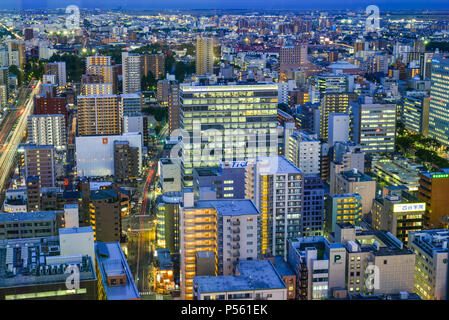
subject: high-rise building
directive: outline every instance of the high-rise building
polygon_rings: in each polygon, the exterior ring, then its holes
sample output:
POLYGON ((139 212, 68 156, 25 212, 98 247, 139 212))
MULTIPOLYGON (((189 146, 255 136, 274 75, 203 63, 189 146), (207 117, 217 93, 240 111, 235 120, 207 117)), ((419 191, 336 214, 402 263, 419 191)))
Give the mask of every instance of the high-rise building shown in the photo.
POLYGON ((31 143, 39 145, 53 145, 58 149, 62 149, 66 147, 67 141, 66 125, 64 115, 60 114, 56 114, 54 115, 32 115, 28 116, 27 139, 28 143, 31 143))
POLYGON ((246 174, 246 198, 253 200, 260 213, 260 250, 261 254, 270 254, 273 256, 280 255, 286 258, 287 254, 287 240, 301 235, 301 216, 303 212, 304 179, 302 171, 295 166, 283 156, 274 156, 272 157, 260 157, 255 161, 249 163, 246 174))
POLYGON ((415 253, 416 260, 415 264, 414 285, 414 291, 424 300, 447 300, 448 296, 448 273, 447 262, 449 257, 448 252, 449 231, 446 229, 433 229, 431 230, 425 230, 414 232, 410 232, 408 245, 415 253))
POLYGON ((324 95, 321 100, 320 107, 320 138, 325 141, 328 140, 329 118, 329 114, 340 113, 349 114, 349 95, 346 93, 329 93, 324 95))
POLYGON ((211 194, 216 199, 245 199, 245 167, 231 167, 237 163, 225 163, 221 166, 217 167, 212 167, 194 168, 194 182, 193 189, 196 200, 197 199, 203 200, 203 196, 211 194))
POLYGON ((403 192, 403 193, 394 194, 389 194, 384 197, 376 198, 373 203, 372 216, 372 226, 377 230, 385 230, 391 233, 401 241, 406 244, 408 243, 408 239, 410 232, 422 230, 424 225, 425 211, 425 203, 418 200, 418 199, 407 193, 403 192))
POLYGON ((328 139, 329 147, 331 147, 337 142, 348 142, 349 140, 350 122, 350 118, 348 114, 342 113, 331 113, 328 117, 328 126, 329 124, 328 132, 328 139))
POLYGON ((323 235, 324 209, 324 199, 325 189, 324 184, 319 175, 320 174, 304 174, 304 179, 303 211, 301 217, 301 235, 305 237, 312 236, 319 236, 323 235))
POLYGON ((41 203, 41 190, 40 177, 38 176, 28 176, 26 180, 27 202, 27 211, 29 212, 36 211, 40 211, 41 206, 40 201, 41 203))
POLYGON ((170 79, 167 79, 163 80, 159 80, 157 83, 157 99, 159 104, 164 105, 168 105, 169 101, 170 94, 173 81, 169 80, 170 79))
POLYGON ((48 92, 44 95, 34 95, 34 115, 49 115, 60 114, 64 115, 66 125, 68 119, 67 100, 63 97, 56 97, 53 90, 53 93, 48 92))
POLYGON ((221 165, 222 161, 242 161, 261 156, 277 155, 278 151, 277 118, 277 85, 271 84, 241 84, 235 85, 198 86, 180 85, 181 109, 181 127, 184 131, 182 145, 182 160, 183 182, 186 187, 193 187, 193 168, 204 166, 214 166, 221 165), (210 143, 208 147, 202 149, 201 144, 210 143))
POLYGON ((127 94, 141 91, 141 80, 142 76, 141 59, 140 55, 127 52, 122 52, 122 65, 123 87, 123 93, 127 94))
POLYGON ((157 220, 156 235, 158 248, 164 248, 168 249, 171 255, 178 255, 180 242, 179 233, 179 206, 183 199, 183 192, 165 192, 157 198, 156 212, 157 220))
POLYGON ((3 212, 0 216, 0 241, 7 239, 25 239, 39 237, 46 237, 58 235, 58 231, 61 225, 61 215, 54 211, 31 211, 33 212, 17 213, 9 213, 3 212))
POLYGON ((326 229, 325 227, 326 233, 336 232, 336 223, 349 223, 353 225, 357 225, 361 222, 362 214, 362 200, 359 194, 346 193, 348 194, 332 194, 327 196, 326 201, 326 229))
POLYGON ((220 199, 222 200, 198 201, 194 208, 205 208, 215 209, 217 213, 218 245, 218 274, 223 275, 231 275, 235 273, 236 269, 236 265, 239 260, 257 260, 259 239, 258 238, 258 226, 259 212, 250 199, 240 199, 228 200, 220 199))
POLYGON ((361 172, 364 172, 365 167, 364 163, 365 157, 359 146, 351 142, 341 143, 343 142, 336 142, 333 147, 331 152, 329 166, 329 185, 331 186, 330 193, 336 193, 333 189, 335 186, 335 181, 336 175, 344 171, 349 171, 355 169, 361 172))
POLYGON ((181 298, 185 300, 193 300, 193 277, 200 275, 205 275, 216 276, 218 273, 218 236, 217 209, 208 207, 204 208, 195 208, 193 201, 193 192, 184 192, 184 200, 180 209, 179 217, 180 233, 180 278, 181 298))
POLYGON ((308 62, 308 56, 307 52, 308 48, 307 45, 299 45, 301 46, 282 47, 280 50, 279 56, 280 72, 284 72, 289 69, 298 69, 303 66, 308 62))
POLYGON ((85 96, 78 96, 78 133, 80 136, 97 135, 116 135, 121 133, 121 120, 119 114, 118 100, 116 95, 87 95, 85 96))
POLYGON ((165 73, 165 56, 162 52, 161 54, 155 54, 143 55, 141 56, 142 62, 141 61, 142 70, 142 74, 143 76, 147 76, 150 71, 156 79, 160 79, 164 77, 165 73))
POLYGON ((180 127, 180 91, 179 86, 176 82, 171 85, 171 90, 170 90, 168 102, 169 114, 168 118, 169 122, 169 133, 172 134, 174 130, 179 129, 180 127))
POLYGON ((318 174, 320 171, 320 151, 321 149, 319 140, 317 139, 317 135, 310 135, 304 132, 296 131, 289 139, 288 145, 285 150, 286 158, 290 161, 296 166, 305 174, 318 174))
POLYGON ((178 192, 182 190, 181 173, 180 159, 160 158, 158 164, 158 171, 160 175, 160 180, 162 187, 163 192, 179 191, 178 192))
POLYGON ((135 283, 126 257, 121 247, 120 242, 115 241, 113 242, 95 242, 95 249, 96 253, 95 256, 96 260, 95 267, 98 279, 98 300, 140 300, 140 294, 135 283))
POLYGON ((408 95, 403 97, 402 114, 402 121, 406 129, 412 132, 420 134, 427 136, 428 132, 429 119, 429 115, 430 97, 425 94, 418 96, 410 96, 408 95))
POLYGON ((23 40, 11 39, 10 38, 7 42, 8 48, 8 56, 9 66, 14 65, 18 66, 22 71, 24 67, 26 62, 25 48, 25 44, 23 40))
POLYGON ((66 62, 55 62, 53 63, 47 63, 45 66, 45 74, 57 75, 56 76, 58 85, 63 88, 67 86, 66 66, 66 62))
POLYGON ((298 287, 297 296, 297 300, 316 300, 325 299, 329 297, 333 289, 340 288, 345 288, 346 256, 346 251, 344 246, 339 243, 330 243, 325 237, 320 236, 316 237, 307 237, 288 239, 288 262, 297 276, 298 281, 297 286, 298 287))
POLYGON ((142 109, 142 97, 141 95, 136 93, 131 93, 133 94, 121 94, 119 97, 119 108, 121 117, 128 116, 137 116, 141 115, 142 109))
POLYGON ((365 216, 370 213, 372 206, 373 201, 375 197, 376 187, 376 181, 367 175, 358 171, 357 169, 353 169, 353 171, 345 171, 340 173, 336 175, 335 182, 335 186, 331 186, 331 194, 337 194, 356 193, 360 194, 362 201, 362 214, 365 216))
POLYGON ((130 132, 122 135, 110 135, 100 136, 96 135, 82 136, 75 137, 76 162, 77 168, 77 173, 78 177, 95 177, 114 176, 114 145, 115 141, 128 141, 131 148, 137 148, 139 155, 137 158, 139 171, 139 175, 142 170, 142 134, 139 132, 130 132))
MULTIPOLYGON (((352 296, 360 294, 369 295, 410 293, 414 293, 414 285, 415 253, 404 245, 401 241, 390 233, 384 230, 378 231, 368 227, 358 228, 349 223, 343 224, 337 223, 335 232, 333 235, 333 241, 337 245, 343 244, 346 252, 345 256, 346 271, 345 269, 346 279, 345 284, 340 288, 346 288, 348 295, 352 296), (366 274, 372 274, 374 277, 368 278, 366 274)), ((332 261, 337 262, 338 258, 332 261)))
MULTIPOLYGON (((91 190, 90 187, 82 188, 82 200, 87 202, 89 215, 88 218, 88 224, 94 229, 94 240, 103 242, 120 241, 122 232, 121 223, 121 203, 118 192, 114 189, 105 189, 91 190)), ((89 182, 85 183, 89 186, 89 182)))
POLYGON ((81 93, 83 95, 110 95, 114 94, 113 88, 113 84, 111 83, 86 83, 86 82, 82 84, 82 88, 81 93))
POLYGON ((136 132, 137 132, 141 133, 142 137, 142 145, 148 147, 149 139, 148 117, 147 116, 139 115, 135 115, 133 116, 124 116, 123 119, 123 134, 127 133, 136 132))
POLYGON ((313 78, 313 84, 311 92, 311 101, 314 103, 318 102, 327 94, 344 93, 349 91, 348 80, 347 75, 337 74, 323 74, 317 75, 313 78))
POLYGON ((9 72, 8 67, 0 67, 0 106, 4 106, 8 103, 9 95, 9 72))
POLYGON ((133 181, 137 178, 139 172, 139 151, 137 147, 131 147, 128 141, 114 141, 114 180, 120 183, 124 182, 133 181))
POLYGON ((198 36, 196 42, 196 74, 198 75, 213 74, 214 56, 214 39, 210 38, 202 37, 198 36))
POLYGON ((418 198, 426 203, 426 225, 431 228, 438 228, 447 225, 448 218, 449 214, 448 210, 449 206, 449 198, 447 195, 447 191, 449 187, 449 170, 444 170, 440 172, 434 172, 428 173, 424 172, 420 173, 420 177, 418 191, 418 198))
POLYGON ((353 124, 353 141, 361 146, 362 151, 366 153, 387 152, 394 152, 395 148, 396 126, 396 104, 390 104, 354 103, 352 104, 353 124))
POLYGON ((430 104, 429 109, 429 115, 428 136, 436 139, 441 143, 447 146, 449 145, 449 116, 447 112, 449 101, 447 93, 449 89, 449 85, 447 82, 447 78, 449 75, 449 56, 435 56, 432 61, 431 76, 430 104))
POLYGON ((29 40, 33 39, 34 35, 33 33, 33 29, 31 28, 25 28, 24 31, 24 36, 25 40, 29 40))
POLYGON ((55 150, 54 146, 48 145, 42 145, 28 144, 24 146, 25 154, 25 176, 40 176, 41 187, 55 187, 56 174, 55 165, 55 150))
POLYGON ((85 83, 95 83, 112 84, 112 92, 104 94, 118 94, 118 83, 116 66, 111 64, 111 57, 107 56, 91 56, 86 58, 86 75, 90 77, 85 79, 85 83), (92 76, 96 76, 98 80, 91 79, 92 76))

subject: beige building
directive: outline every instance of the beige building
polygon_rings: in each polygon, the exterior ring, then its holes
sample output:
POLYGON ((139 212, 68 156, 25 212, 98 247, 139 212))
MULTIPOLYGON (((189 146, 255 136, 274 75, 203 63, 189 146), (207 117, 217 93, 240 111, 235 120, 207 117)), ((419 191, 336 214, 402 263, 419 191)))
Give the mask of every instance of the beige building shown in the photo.
POLYGON ((196 75, 202 75, 209 74, 213 73, 214 55, 213 49, 214 43, 213 38, 209 38, 197 37, 196 50, 196 75))
POLYGON ((402 292, 406 292, 410 293, 414 292, 414 277, 415 255, 413 251, 404 246, 402 242, 386 231, 377 231, 370 229, 357 229, 352 225, 347 223, 345 224, 337 224, 333 240, 338 243, 342 243, 346 247, 347 253, 347 265, 346 286, 349 294, 398 294, 402 292))
POLYGON ((407 197, 407 192, 402 194, 390 194, 382 198, 378 198, 374 200, 372 211, 372 226, 377 230, 385 230, 390 232, 400 240, 406 244, 408 243, 408 233, 414 231, 419 231, 423 229, 426 204, 410 195, 407 197))
POLYGON ((349 95, 346 93, 326 93, 322 99, 319 107, 320 111, 320 138, 324 140, 328 140, 329 120, 329 114, 334 113, 348 113, 349 109, 349 95))
POLYGON ((376 182, 368 176, 363 173, 358 172, 357 168, 350 171, 344 171, 336 175, 335 180, 335 186, 330 186, 331 190, 331 194, 335 194, 356 193, 360 194, 362 201, 362 215, 367 215, 371 210, 375 196, 376 188, 376 182))
POLYGON ((180 277, 181 299, 186 300, 193 300, 193 277, 200 275, 207 275, 216 276, 218 272, 218 257, 217 252, 218 248, 217 213, 216 209, 212 208, 195 208, 193 201, 193 193, 184 193, 184 206, 181 206, 179 216, 180 220, 179 224, 180 232, 180 277))
POLYGON ((78 96, 78 132, 79 136, 98 135, 114 135, 121 134, 121 123, 119 115, 119 110, 117 96, 115 95, 86 95, 82 96, 78 96))
POLYGON ((447 292, 448 280, 448 252, 449 230, 445 229, 433 229, 416 232, 409 233, 409 242, 408 246, 414 251, 416 257, 415 268, 415 291, 423 300, 447 300, 448 296, 447 292))

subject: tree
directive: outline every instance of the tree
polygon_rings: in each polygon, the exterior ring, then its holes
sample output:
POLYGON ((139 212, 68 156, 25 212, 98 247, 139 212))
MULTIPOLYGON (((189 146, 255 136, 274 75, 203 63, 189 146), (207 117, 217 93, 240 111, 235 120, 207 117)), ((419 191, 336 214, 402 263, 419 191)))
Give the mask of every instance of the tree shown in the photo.
POLYGON ((176 61, 172 54, 168 54, 166 57, 165 62, 165 70, 170 73, 173 73, 174 71, 174 66, 176 62, 176 61))
POLYGON ((151 71, 149 71, 147 76, 143 76, 141 82, 141 84, 142 90, 146 90, 150 91, 151 90, 155 90, 155 89, 157 85, 157 81, 155 78, 155 77, 151 71))
POLYGON ((17 65, 10 65, 8 69, 9 73, 14 75, 17 76, 18 82, 19 85, 23 83, 24 79, 24 75, 22 71, 19 69, 17 65))
POLYGON ((414 141, 412 137, 408 136, 400 136, 396 138, 396 147, 397 151, 404 153, 406 153, 410 151, 410 150, 414 145, 414 141))
POLYGON ((62 55, 54 54, 49 60, 50 62, 61 61, 66 62, 67 80, 69 81, 80 82, 85 69, 85 60, 78 56, 73 54, 68 54, 66 53, 62 55))

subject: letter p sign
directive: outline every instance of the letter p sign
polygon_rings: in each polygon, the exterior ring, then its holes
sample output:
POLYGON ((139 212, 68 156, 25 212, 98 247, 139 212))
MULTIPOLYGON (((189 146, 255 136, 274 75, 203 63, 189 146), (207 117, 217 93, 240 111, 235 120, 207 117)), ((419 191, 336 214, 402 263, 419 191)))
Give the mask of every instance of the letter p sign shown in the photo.
POLYGON ((341 256, 339 255, 335 255, 334 258, 334 263, 337 263, 337 261, 341 260, 341 256))

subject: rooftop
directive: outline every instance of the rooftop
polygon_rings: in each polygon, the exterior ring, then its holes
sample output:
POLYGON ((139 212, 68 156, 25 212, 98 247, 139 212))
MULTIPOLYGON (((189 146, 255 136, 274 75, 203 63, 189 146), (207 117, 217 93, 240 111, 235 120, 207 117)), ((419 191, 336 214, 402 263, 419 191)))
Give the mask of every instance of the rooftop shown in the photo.
POLYGON ((159 268, 162 270, 168 270, 173 269, 173 264, 169 250, 164 248, 158 248, 157 251, 157 256, 159 264, 159 268))
POLYGON ((372 178, 365 174, 354 170, 350 171, 345 171, 340 173, 344 178, 346 180, 352 182, 363 182, 374 181, 372 178))
POLYGON ((61 228, 59 229, 59 233, 60 235, 64 234, 68 234, 83 233, 93 232, 93 228, 90 226, 86 227, 82 227, 66 228, 61 228))
POLYGON ((30 212, 2 213, 0 215, 0 222, 4 222, 19 221, 23 222, 26 221, 34 221, 51 220, 55 220, 56 216, 56 211, 38 211, 34 212, 30 212))
POLYGON ((258 215, 259 213, 258 209, 255 206, 251 199, 233 199, 223 200, 219 200, 202 200, 198 201, 195 207, 198 208, 212 208, 216 209, 217 213, 223 215, 258 215))
POLYGON ((91 258, 88 256, 77 255, 69 256, 60 256, 59 238, 56 235, 51 237, 18 239, 4 240, 0 241, 0 273, 0 287, 30 286, 49 283, 65 283, 68 275, 64 273, 69 264, 76 264, 80 271, 80 281, 92 280, 96 281, 96 276, 91 258))
POLYGON ((194 277, 194 282, 198 287, 198 292, 203 293, 238 291, 269 290, 270 289, 282 289, 286 288, 285 284, 273 265, 269 260, 252 260, 250 261, 239 261, 237 267, 240 275, 212 276, 200 276, 194 277))
POLYGON ((409 234, 409 238, 413 244, 425 251, 429 256, 433 256, 433 254, 448 253, 449 231, 448 229, 432 229, 430 230, 426 230, 411 232, 409 234))
POLYGON ((295 274, 294 272, 288 263, 284 260, 282 256, 277 256, 275 257, 274 258, 274 266, 277 272, 282 276, 295 276, 295 274))
POLYGON ((257 162, 259 166, 259 173, 264 174, 286 174, 291 173, 296 174, 300 174, 303 172, 283 156, 273 156, 271 157, 258 157, 257 162))
POLYGON ((108 300, 121 300, 140 299, 140 295, 135 284, 128 264, 119 242, 110 242, 106 243, 96 242, 95 244, 96 256, 106 295, 108 300), (125 273, 127 280, 124 285, 109 286, 107 282, 107 276, 121 275, 125 273))

